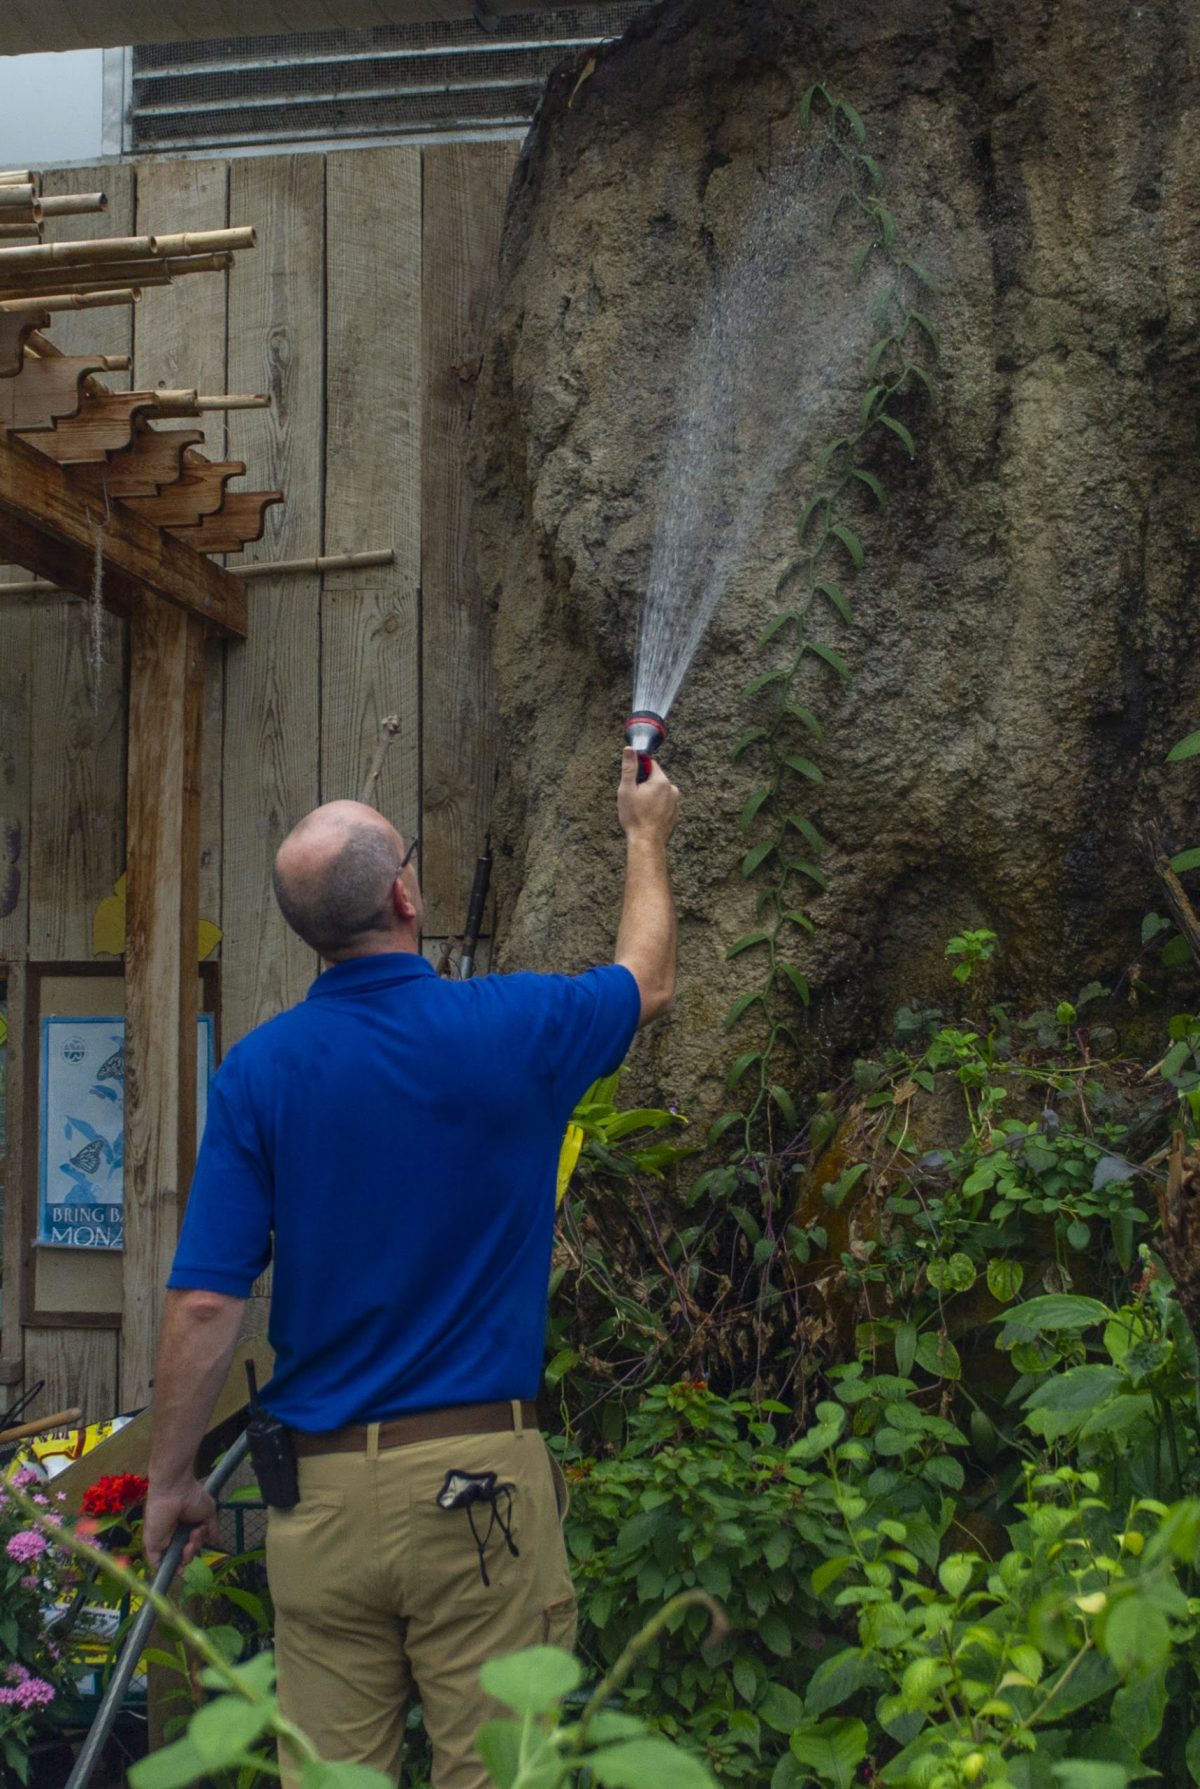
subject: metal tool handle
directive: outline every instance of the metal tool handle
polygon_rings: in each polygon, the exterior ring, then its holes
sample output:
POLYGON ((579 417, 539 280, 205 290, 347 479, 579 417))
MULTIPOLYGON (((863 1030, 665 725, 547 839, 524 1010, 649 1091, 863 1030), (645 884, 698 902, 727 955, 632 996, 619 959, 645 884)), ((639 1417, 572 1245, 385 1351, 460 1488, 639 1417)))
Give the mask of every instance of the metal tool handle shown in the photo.
MULTIPOLYGON (((80 1750, 65 1789, 86 1789, 108 1739, 144 1646, 158 1614, 149 1597, 143 1600, 132 1621, 96 1715, 80 1750)), ((183 1523, 178 1529, 155 1574, 150 1588, 164 1594, 176 1575, 192 1528, 183 1523)), ((247 1452, 248 1436, 243 1432, 228 1449, 206 1480, 204 1490, 215 1499, 247 1452)))

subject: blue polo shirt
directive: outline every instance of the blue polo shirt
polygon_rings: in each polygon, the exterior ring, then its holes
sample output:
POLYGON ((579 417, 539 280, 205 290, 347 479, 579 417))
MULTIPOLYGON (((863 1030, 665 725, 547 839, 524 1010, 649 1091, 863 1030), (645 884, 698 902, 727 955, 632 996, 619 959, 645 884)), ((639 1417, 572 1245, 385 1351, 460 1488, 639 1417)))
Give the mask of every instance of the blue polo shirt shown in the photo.
POLYGON ((303 1002, 253 1031, 230 1050, 211 1087, 204 1135, 169 1285, 245 1297, 273 1255, 274 1269, 269 1335, 277 1362, 263 1401, 283 1421, 309 1433, 467 1402, 534 1398, 540 1385, 559 1150, 569 1115, 591 1082, 619 1065, 638 1026, 641 999, 632 973, 615 964, 572 977, 521 973, 451 982, 415 952, 353 958, 321 973, 303 1002))

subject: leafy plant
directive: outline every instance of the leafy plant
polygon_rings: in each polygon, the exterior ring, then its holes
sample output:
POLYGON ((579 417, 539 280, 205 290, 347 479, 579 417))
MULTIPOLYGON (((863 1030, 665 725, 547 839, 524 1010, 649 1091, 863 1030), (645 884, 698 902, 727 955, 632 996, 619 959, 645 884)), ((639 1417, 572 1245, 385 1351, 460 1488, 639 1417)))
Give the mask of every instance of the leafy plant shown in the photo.
POLYGON ((716 1789, 712 1775, 692 1753, 649 1729, 643 1719, 607 1708, 641 1655, 692 1605, 704 1608, 717 1631, 721 1624, 720 1611, 702 1593, 680 1594, 646 1622, 609 1673, 586 1700, 573 1721, 564 1718, 564 1704, 578 1692, 583 1676, 581 1665, 571 1655, 554 1647, 537 1647, 488 1662, 480 1673, 483 1687, 520 1717, 517 1721, 491 1720, 480 1730, 476 1742, 493 1782, 501 1789, 559 1789, 579 1779, 611 1789, 716 1789))
POLYGON ((998 935, 986 928, 966 932, 951 938, 946 947, 946 957, 959 959, 952 972, 954 981, 964 985, 970 981, 978 968, 990 961, 995 949, 998 935))

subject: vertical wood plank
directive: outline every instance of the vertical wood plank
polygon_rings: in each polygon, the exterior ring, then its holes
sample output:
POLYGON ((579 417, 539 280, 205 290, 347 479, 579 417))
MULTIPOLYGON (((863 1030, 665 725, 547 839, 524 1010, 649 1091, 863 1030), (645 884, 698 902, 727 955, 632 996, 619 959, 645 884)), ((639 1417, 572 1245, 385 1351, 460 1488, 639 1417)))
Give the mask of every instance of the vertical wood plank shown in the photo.
POLYGON ((3 1326, 0 1353, 5 1360, 19 1358, 23 1352, 22 1323, 27 1313, 25 1301, 29 1277, 26 1271, 29 1239, 26 1217, 26 1190, 32 1165, 26 1152, 33 1140, 26 1137, 25 1118, 28 1103, 25 1097, 26 1074, 36 1074, 36 1063, 27 1063, 25 1045, 27 1030, 27 979, 24 964, 13 964, 7 972, 6 1107, 5 1117, 6 1147, 4 1174, 3 1258, 5 1265, 3 1284, 3 1326))
POLYGON ((423 456, 422 461, 422 879, 428 932, 434 936, 462 930, 473 869, 488 824, 493 782, 494 752, 486 629, 469 556, 470 524, 466 472, 468 434, 495 280, 506 193, 518 148, 511 143, 433 145, 423 152, 422 263, 423 456))
POLYGON ((118 1336, 115 1330, 84 1330, 29 1328, 25 1333, 25 1383, 28 1388, 41 1378, 46 1382, 26 1414, 29 1420, 77 1405, 81 1407, 86 1421, 103 1421, 118 1412, 118 1336))
POLYGON ((321 604, 321 799, 358 796, 385 715, 397 713, 402 721, 377 785, 375 804, 406 834, 418 825, 420 708, 421 174, 419 148, 391 148, 333 154, 327 160, 327 408, 325 454, 325 551, 330 554, 392 545, 396 563, 367 572, 326 575, 321 604))
POLYGON ((124 1405, 143 1404, 149 1396, 162 1295, 176 1243, 182 1196, 195 1158, 195 1110, 197 979, 195 971, 200 807, 198 774, 203 677, 202 624, 167 604, 149 603, 132 619, 130 667, 126 992, 125 1167, 121 1392, 124 1405))
MULTIPOLYGON (((22 962, 27 956, 29 864, 31 748, 30 728, 32 615, 26 607, 0 611, 0 962, 22 962)), ((21 571, 0 568, 0 582, 14 581, 23 575, 21 571)))
MULTIPOLYGON (((211 393, 226 390, 227 316, 227 277, 215 274, 179 279, 170 288, 147 288, 134 314, 134 378, 140 389, 161 385, 211 393)), ((136 230, 140 234, 224 228, 228 221, 228 163, 220 160, 162 161, 152 158, 138 166, 136 230)), ((201 790, 200 885, 199 908, 201 916, 220 926, 221 764, 224 700, 224 643, 212 640, 206 648, 201 790)), ((206 455, 214 460, 226 458, 226 413, 210 412, 203 419, 206 455)), ((235 488, 245 488, 255 480, 235 481, 235 488)))
MULTIPOLYGON (((29 955, 45 960, 90 958, 92 915, 122 871, 124 855, 124 720, 125 624, 105 612, 101 624, 102 670, 94 680, 89 663, 89 619, 87 606, 58 604, 32 611, 31 701, 32 734, 29 919, 29 955)), ((52 171, 45 176, 44 191, 54 194, 105 188, 110 209, 104 214, 49 219, 46 241, 128 234, 134 225, 134 170, 110 166, 52 171)), ((66 352, 130 353, 132 320, 125 308, 59 314, 52 323, 51 338, 66 352)), ((117 373, 105 376, 114 389, 128 388, 129 376, 117 373)), ((103 520, 103 503, 95 502, 95 520, 103 520)))
MULTIPOLYGON (((315 955, 287 930, 270 890, 273 855, 285 834, 319 799, 319 580, 316 575, 251 581, 248 642, 227 650, 222 864, 223 1024, 226 1045, 302 996, 317 967, 315 955)), ((256 486, 283 488, 287 505, 268 512, 266 535, 247 558, 313 557, 321 552, 324 304, 323 300, 324 158, 312 155, 245 159, 230 166, 229 222, 258 228, 259 248, 238 258, 230 280, 228 379, 232 390, 270 392, 272 410, 237 413, 230 420, 230 452, 254 468, 256 486)))

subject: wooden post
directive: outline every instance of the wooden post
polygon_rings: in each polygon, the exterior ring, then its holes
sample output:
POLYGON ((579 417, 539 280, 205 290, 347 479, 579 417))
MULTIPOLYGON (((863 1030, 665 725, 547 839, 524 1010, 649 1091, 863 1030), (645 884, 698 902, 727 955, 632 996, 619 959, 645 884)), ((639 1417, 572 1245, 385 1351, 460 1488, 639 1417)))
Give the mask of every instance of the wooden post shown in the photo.
POLYGON ((195 1160, 196 1122, 197 945, 200 805, 199 765, 203 685, 203 625, 183 610, 156 600, 138 606, 131 620, 127 808, 127 997, 124 1297, 121 1362, 121 1408, 130 1409, 148 1400, 163 1292, 177 1237, 179 1217, 195 1160))

